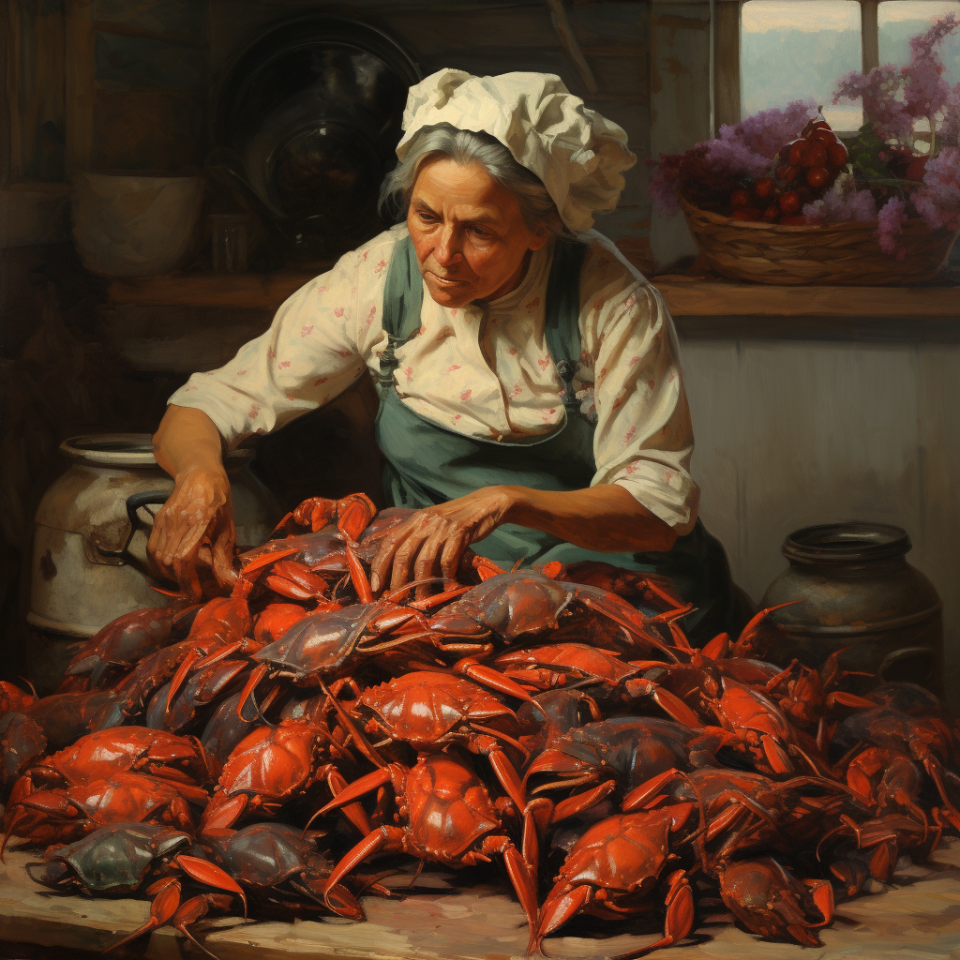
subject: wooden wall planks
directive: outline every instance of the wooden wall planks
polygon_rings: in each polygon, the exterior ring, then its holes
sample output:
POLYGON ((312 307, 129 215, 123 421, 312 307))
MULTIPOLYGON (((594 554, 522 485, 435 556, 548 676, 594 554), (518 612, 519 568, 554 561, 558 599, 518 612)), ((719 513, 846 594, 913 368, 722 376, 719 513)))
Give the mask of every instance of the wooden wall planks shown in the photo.
MULTIPOLYGON (((649 157, 656 158, 665 153, 681 153, 694 144, 711 136, 709 91, 710 9, 707 2, 671 2, 667 0, 650 0, 650 124, 649 157)), ((697 251, 683 218, 663 219, 655 208, 652 212, 651 241, 654 258, 663 266, 673 263, 684 256, 697 251)))
POLYGON ((955 708, 960 706, 960 429, 960 347, 954 345, 880 344, 687 340, 683 345, 683 362, 697 440, 692 471, 702 486, 701 516, 726 547, 736 581, 757 601, 786 564, 779 551, 785 535, 804 525, 850 519, 866 519, 898 524, 909 532, 915 548, 908 559, 933 581, 943 598, 947 651, 947 690, 955 708))
POLYGON ((916 563, 932 580, 945 601, 945 619, 948 635, 948 655, 946 664, 945 689, 956 691, 960 684, 960 655, 950 650, 950 643, 960 647, 960 615, 956 596, 960 590, 960 445, 960 345, 919 345, 917 361, 918 385, 918 437, 920 532, 916 539, 916 563))
MULTIPOLYGON (((640 161, 627 177, 627 186, 616 214, 600 221, 600 229, 621 243, 623 251, 642 268, 650 260, 650 201, 647 189, 648 173, 642 161, 649 153, 650 132, 649 49, 649 0, 602 0, 580 5, 566 2, 567 17, 586 60, 600 87, 596 96, 591 96, 552 22, 549 5, 540 0, 453 0, 442 6, 429 0, 343 0, 322 6, 323 14, 359 19, 392 35, 418 62, 425 76, 449 66, 482 75, 519 71, 538 71, 559 74, 571 91, 624 128, 640 161)), ((312 0, 210 0, 210 108, 233 58, 275 21, 319 12, 312 0)))

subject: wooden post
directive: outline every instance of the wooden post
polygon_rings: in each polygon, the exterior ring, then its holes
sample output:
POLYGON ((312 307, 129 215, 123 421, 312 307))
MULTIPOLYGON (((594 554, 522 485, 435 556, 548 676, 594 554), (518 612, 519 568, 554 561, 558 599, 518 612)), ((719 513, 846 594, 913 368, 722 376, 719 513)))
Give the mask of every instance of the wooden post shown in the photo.
MULTIPOLYGON (((712 137, 710 126, 710 103, 709 48, 710 36, 709 3, 705 0, 652 0, 650 7, 651 133, 651 158, 656 159, 663 153, 680 153, 702 140, 712 137)), ((697 248, 682 217, 663 219, 654 206, 651 217, 651 244, 654 258, 661 267, 674 263, 683 256, 696 254, 697 248)))
POLYGON ((878 5, 880 0, 860 0, 862 56, 862 72, 865 74, 879 65, 878 5))
POLYGON ((94 79, 95 75, 92 0, 66 0, 66 37, 65 50, 66 72, 66 117, 67 171, 68 179, 74 172, 89 169, 93 146, 94 79))
POLYGON ((738 123, 741 118, 741 75, 740 60, 741 0, 723 0, 716 4, 715 47, 715 128, 712 132, 715 136, 721 125, 738 123))

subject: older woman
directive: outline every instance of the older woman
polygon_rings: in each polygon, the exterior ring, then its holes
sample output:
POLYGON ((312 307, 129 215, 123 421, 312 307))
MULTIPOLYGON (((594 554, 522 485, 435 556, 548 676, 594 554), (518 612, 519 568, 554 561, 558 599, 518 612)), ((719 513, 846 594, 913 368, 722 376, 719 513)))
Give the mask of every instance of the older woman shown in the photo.
POLYGON ((659 295, 592 226, 594 212, 612 209, 624 185, 621 173, 635 162, 621 129, 582 105, 554 76, 520 73, 481 78, 446 69, 410 89, 397 167, 384 184, 382 202, 406 219, 338 262, 283 303, 270 329, 218 371, 194 375, 174 396, 154 440, 158 461, 176 480, 174 493, 158 515, 149 546, 157 566, 183 583, 196 579, 197 564, 207 564, 224 583, 231 579, 234 531, 221 451, 254 433, 267 433, 329 401, 367 371, 379 382, 382 398, 375 434, 385 459, 384 490, 391 504, 421 509, 386 538, 371 570, 374 590, 437 574, 452 576, 467 546, 503 565, 594 559, 669 576, 697 609, 686 625, 701 640, 732 626, 736 608, 723 551, 697 521, 698 488, 687 471, 694 442, 671 319, 659 295))

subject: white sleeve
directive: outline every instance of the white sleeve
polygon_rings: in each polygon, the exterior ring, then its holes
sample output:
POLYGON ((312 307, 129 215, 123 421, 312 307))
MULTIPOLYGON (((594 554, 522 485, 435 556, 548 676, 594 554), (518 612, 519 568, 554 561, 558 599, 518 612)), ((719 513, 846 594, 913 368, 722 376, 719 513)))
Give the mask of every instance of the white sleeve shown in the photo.
POLYGON ((360 265, 366 266, 366 255, 356 251, 344 255, 331 271, 312 280, 286 300, 278 310, 268 331, 243 346, 232 360, 217 370, 192 375, 188 382, 171 396, 168 403, 200 409, 210 417, 231 448, 252 433, 269 433, 297 417, 327 403, 364 373, 364 355, 371 350, 371 310, 376 313, 370 294, 358 299, 360 265))
POLYGON ((592 335, 594 371, 594 400, 598 421, 593 445, 597 469, 592 485, 615 483, 627 489, 640 503, 681 534, 690 532, 696 520, 700 490, 688 471, 694 444, 692 426, 679 363, 677 342, 670 315, 658 291, 643 279, 632 279, 629 285, 613 292, 609 288, 585 308, 593 313, 583 325, 592 335))

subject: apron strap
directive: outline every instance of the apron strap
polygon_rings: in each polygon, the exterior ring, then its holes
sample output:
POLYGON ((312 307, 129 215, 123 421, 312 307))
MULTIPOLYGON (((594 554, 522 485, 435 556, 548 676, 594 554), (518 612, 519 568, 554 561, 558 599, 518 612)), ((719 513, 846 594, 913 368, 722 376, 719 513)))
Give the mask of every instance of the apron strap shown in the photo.
MULTIPOLYGON (((585 243, 558 238, 555 244, 545 299, 546 335, 548 350, 565 385, 563 403, 568 412, 580 410, 573 388, 573 380, 580 363, 581 341, 579 326, 580 302, 579 276, 587 248, 585 243)), ((380 358, 380 372, 376 382, 381 398, 393 383, 394 373, 400 363, 395 351, 410 339, 420 328, 423 299, 423 282, 412 241, 408 235, 397 244, 390 262, 385 283, 383 310, 383 327, 387 337, 387 344, 380 358)))
POLYGON ((588 248, 583 242, 558 238, 555 244, 545 299, 546 339, 549 352, 559 374, 565 385, 563 402, 568 414, 579 412, 580 402, 576 397, 573 387, 573 380, 579 366, 582 346, 579 326, 580 304, 580 272, 588 248))
POLYGON ((385 283, 382 320, 387 339, 387 344, 380 358, 380 372, 377 378, 377 388, 382 398, 393 382, 393 375, 399 364, 395 351, 420 329, 423 298, 423 282, 412 241, 408 235, 396 245, 389 267, 385 283))

